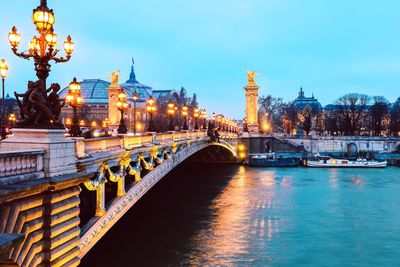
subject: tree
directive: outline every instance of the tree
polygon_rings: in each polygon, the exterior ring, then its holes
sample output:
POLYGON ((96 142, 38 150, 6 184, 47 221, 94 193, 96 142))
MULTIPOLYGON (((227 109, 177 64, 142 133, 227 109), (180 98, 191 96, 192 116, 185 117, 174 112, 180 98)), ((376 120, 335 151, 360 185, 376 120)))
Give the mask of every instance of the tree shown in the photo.
POLYGON ((382 132, 386 127, 385 123, 387 120, 389 116, 389 109, 388 102, 385 97, 379 96, 373 97, 374 101, 374 102, 372 106, 371 106, 369 110, 370 126, 370 130, 372 130, 375 136, 380 136, 382 132))
POLYGON ((338 125, 338 118, 337 114, 330 114, 326 116, 325 121, 325 129, 324 129, 328 134, 332 135, 336 135, 339 130, 338 125))
POLYGON ((297 123, 297 110, 295 106, 294 106, 292 102, 287 102, 289 103, 284 103, 283 106, 282 110, 283 112, 283 124, 284 130, 286 134, 290 134, 291 132, 295 127, 297 123))
POLYGON ((188 123, 190 120, 190 118, 193 114, 194 108, 198 106, 197 95, 194 93, 192 98, 188 96, 187 90, 183 87, 178 91, 173 91, 170 96, 165 96, 157 98, 157 107, 158 111, 155 115, 154 120, 154 124, 158 131, 167 131, 169 128, 169 118, 167 115, 167 103, 171 100, 173 101, 176 107, 176 112, 173 119, 173 124, 179 128, 183 125, 184 120, 181 114, 182 108, 184 106, 188 106, 188 123))
POLYGON ((303 129, 306 133, 308 136, 311 131, 313 126, 313 121, 315 117, 315 113, 312 108, 312 107, 308 105, 298 112, 298 120, 302 125, 303 129))
POLYGON ((355 135, 355 133, 360 131, 362 120, 366 110, 366 107, 369 101, 369 96, 362 94, 352 93, 340 97, 337 101, 338 112, 339 118, 339 127, 342 132, 346 135, 355 135))
MULTIPOLYGON (((270 95, 266 95, 268 96, 264 96, 260 97, 259 102, 259 119, 265 118, 270 125, 271 129, 275 129, 281 126, 282 124, 283 117, 284 113, 284 106, 283 99, 281 98, 275 98, 270 95)), ((264 122, 260 121, 260 125, 264 122)))
POLYGON ((395 136, 399 136, 400 130, 400 96, 397 101, 394 103, 393 104, 390 109, 390 119, 389 130, 391 134, 395 136))

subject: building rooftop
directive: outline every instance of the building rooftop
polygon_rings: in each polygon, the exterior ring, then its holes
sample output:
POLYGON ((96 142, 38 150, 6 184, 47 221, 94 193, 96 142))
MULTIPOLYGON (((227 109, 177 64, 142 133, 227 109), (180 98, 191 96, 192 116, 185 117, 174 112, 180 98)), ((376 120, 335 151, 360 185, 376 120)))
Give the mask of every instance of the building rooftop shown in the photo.
MULTIPOLYGON (((83 98, 85 103, 96 104, 108 104, 108 87, 110 86, 110 82, 99 79, 85 79, 82 81, 80 81, 81 87, 81 94, 83 98)), ((141 83, 137 81, 133 62, 132 63, 131 70, 129 79, 125 83, 121 84, 121 86, 129 99, 136 90, 141 100, 145 100, 153 93, 153 89, 149 86, 141 83)), ((64 98, 68 92, 68 87, 64 87, 59 93, 60 98, 64 98)))
POLYGON ((305 108, 303 107, 309 106, 313 108, 313 109, 317 111, 321 111, 322 110, 322 106, 320 102, 312 95, 311 97, 306 97, 302 88, 303 87, 301 87, 297 98, 293 101, 293 105, 299 110, 301 110, 305 108))

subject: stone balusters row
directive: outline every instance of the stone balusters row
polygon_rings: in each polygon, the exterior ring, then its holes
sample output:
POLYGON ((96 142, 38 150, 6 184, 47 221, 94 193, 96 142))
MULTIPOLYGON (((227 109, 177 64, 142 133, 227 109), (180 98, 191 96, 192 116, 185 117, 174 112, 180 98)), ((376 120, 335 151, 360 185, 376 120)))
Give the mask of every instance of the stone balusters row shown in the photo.
POLYGON ((8 176, 25 174, 30 173, 39 172, 43 171, 43 162, 45 150, 25 150, 24 151, 6 152, 0 152, 0 178, 8 176))

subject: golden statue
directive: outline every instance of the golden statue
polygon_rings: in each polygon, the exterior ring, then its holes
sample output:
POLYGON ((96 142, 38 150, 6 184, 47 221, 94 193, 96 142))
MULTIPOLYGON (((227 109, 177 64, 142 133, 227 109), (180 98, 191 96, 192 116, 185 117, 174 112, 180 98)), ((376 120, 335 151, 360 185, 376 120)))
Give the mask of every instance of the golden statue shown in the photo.
POLYGON ((110 77, 112 85, 118 85, 119 79, 119 75, 120 71, 116 71, 112 72, 110 77))
POLYGON ((249 85, 256 85, 255 80, 256 73, 254 69, 253 71, 247 71, 248 86, 249 85))

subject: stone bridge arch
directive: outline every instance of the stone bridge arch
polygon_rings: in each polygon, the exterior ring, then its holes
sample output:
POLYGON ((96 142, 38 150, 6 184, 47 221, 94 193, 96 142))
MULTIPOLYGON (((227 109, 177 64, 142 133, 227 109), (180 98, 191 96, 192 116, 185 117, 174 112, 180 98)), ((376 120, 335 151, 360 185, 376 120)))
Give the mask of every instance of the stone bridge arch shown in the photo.
MULTIPOLYGON (((82 233, 80 245, 79 244, 81 258, 85 255, 130 208, 156 184, 177 166, 186 160, 194 160, 204 153, 211 152, 214 154, 219 154, 230 161, 237 159, 237 143, 236 139, 230 139, 229 142, 225 140, 220 140, 220 142, 208 142, 204 140, 199 140, 195 142, 184 142, 178 145, 174 145, 164 147, 157 152, 151 151, 144 156, 144 164, 140 165, 136 163, 141 156, 133 155, 129 155, 130 160, 126 158, 119 161, 111 160, 109 166, 111 170, 116 170, 125 160, 130 162, 130 170, 136 182, 129 188, 124 189, 125 183, 125 176, 116 182, 118 173, 110 174, 108 178, 101 175, 101 171, 96 178, 92 180, 89 185, 96 193, 96 218, 88 221, 82 228, 82 233), (112 180, 118 184, 117 195, 108 205, 106 210, 105 195, 105 182, 101 183, 101 179, 105 179, 112 180), (145 176, 140 178, 136 177, 135 170, 140 167, 144 169, 150 168, 145 176), (154 168, 148 165, 154 164, 154 168)), ((99 167, 104 169, 103 165, 99 167)))

